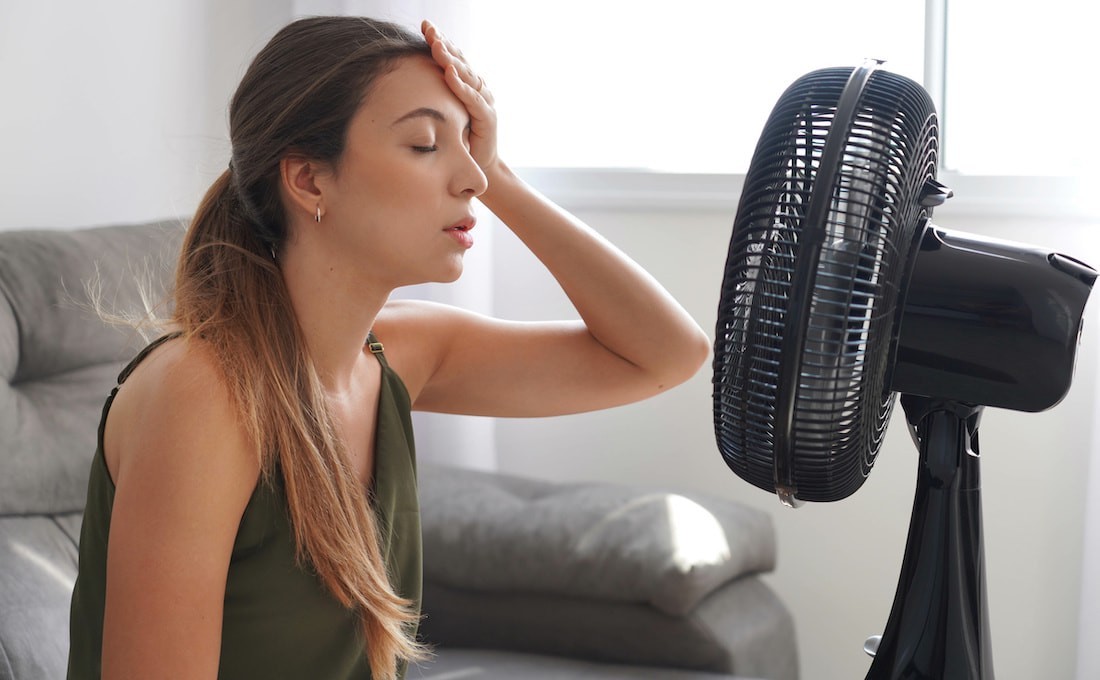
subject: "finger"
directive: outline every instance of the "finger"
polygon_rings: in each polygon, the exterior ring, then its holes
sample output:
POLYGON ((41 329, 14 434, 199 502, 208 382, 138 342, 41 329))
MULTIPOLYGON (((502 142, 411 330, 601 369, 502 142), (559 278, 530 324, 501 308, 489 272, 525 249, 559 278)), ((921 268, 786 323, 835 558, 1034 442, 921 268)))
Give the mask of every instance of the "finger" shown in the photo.
POLYGON ((435 43, 442 43, 449 53, 456 57, 459 60, 465 62, 465 56, 462 50, 452 41, 445 36, 438 28, 428 20, 424 20, 421 25, 421 30, 429 44, 434 46, 435 43))
POLYGON ((448 39, 440 32, 438 28, 428 20, 424 20, 421 25, 421 29, 429 45, 434 60, 443 68, 445 73, 449 72, 453 68, 457 76, 457 80, 480 95, 480 99, 491 106, 493 102, 492 96, 486 88, 484 78, 474 71, 461 51, 448 39))
POLYGON ((463 52, 455 43, 444 36, 440 36, 448 50, 450 52, 454 55, 461 61, 465 63, 466 59, 463 52))
POLYGON ((441 31, 433 23, 425 22, 430 32, 430 39, 441 42, 445 45, 449 52, 464 61, 465 57, 463 51, 441 31))
POLYGON ((451 66, 454 66, 459 76, 464 82, 475 90, 480 91, 484 89, 485 83, 484 79, 478 74, 474 70, 464 59, 450 51, 445 42, 439 42, 437 47, 433 47, 433 56, 437 56, 436 61, 446 69, 451 66))
POLYGON ((480 98, 480 93, 476 87, 472 84, 461 73, 456 64, 452 63, 445 71, 446 80, 451 88, 464 100, 475 100, 480 98))
POLYGON ((421 28, 422 33, 430 44, 431 43, 439 39, 442 35, 438 28, 431 22, 426 19, 422 21, 421 28))
POLYGON ((483 82, 480 90, 465 79, 454 65, 445 69, 445 80, 453 91, 466 106, 472 117, 476 119, 484 119, 492 116, 494 101, 492 94, 483 82))

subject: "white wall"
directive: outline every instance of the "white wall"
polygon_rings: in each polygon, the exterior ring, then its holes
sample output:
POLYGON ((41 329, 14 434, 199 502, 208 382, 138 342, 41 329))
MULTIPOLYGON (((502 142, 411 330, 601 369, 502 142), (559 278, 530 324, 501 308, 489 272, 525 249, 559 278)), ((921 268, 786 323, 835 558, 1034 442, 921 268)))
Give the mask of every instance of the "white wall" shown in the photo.
POLYGON ((1085 511, 1084 550, 1080 599, 1080 627, 1078 635, 1078 653, 1077 680, 1084 680, 1100 677, 1100 455, 1095 450, 1100 447, 1100 420, 1096 418, 1096 401, 1100 394, 1100 385, 1097 386, 1093 399, 1093 446, 1094 450, 1087 483, 1088 493, 1085 511))
MULTIPOLYGON (((725 467, 715 445, 711 415, 710 368, 706 367, 689 383, 648 402, 594 414, 541 420, 499 420, 496 451, 501 470, 560 480, 594 479, 666 485, 721 495, 764 509, 774 517, 779 539, 779 569, 767 579, 795 612, 804 677, 815 680, 847 680, 864 676, 870 662, 861 649, 866 636, 881 633, 893 599, 907 531, 916 476, 917 455, 898 408, 877 463, 864 487, 846 501, 787 510, 774 497, 744 483, 725 467)), ((1058 407, 1038 415, 986 410, 980 431, 991 622, 996 674, 1001 679, 1075 678, 1084 521, 1100 333, 1099 304, 1090 305, 1074 388, 1058 407)), ((636 208, 617 195, 602 209, 595 189, 583 195, 574 211, 653 272, 709 332, 713 331, 721 278, 738 188, 732 185, 728 204, 707 198, 708 208, 672 210, 639 195, 636 208)), ((936 213, 939 226, 1045 245, 1100 264, 1099 221, 1079 218, 1012 219, 964 205, 953 215, 951 201, 936 213)), ((567 302, 509 233, 496 235, 496 313, 513 319, 573 314, 567 302)), ((568 204, 578 197, 567 190, 558 197, 568 204)), ((550 192, 561 178, 551 176, 550 192)))
POLYGON ((190 215, 208 184, 224 169, 227 160, 226 113, 229 98, 252 55, 290 14, 290 0, 249 0, 227 3, 216 0, 101 0, 94 2, 55 0, 25 0, 0 3, 0 90, 5 94, 0 113, 0 128, 4 135, 5 162, 0 167, 0 229, 39 227, 52 228, 138 221, 190 215))

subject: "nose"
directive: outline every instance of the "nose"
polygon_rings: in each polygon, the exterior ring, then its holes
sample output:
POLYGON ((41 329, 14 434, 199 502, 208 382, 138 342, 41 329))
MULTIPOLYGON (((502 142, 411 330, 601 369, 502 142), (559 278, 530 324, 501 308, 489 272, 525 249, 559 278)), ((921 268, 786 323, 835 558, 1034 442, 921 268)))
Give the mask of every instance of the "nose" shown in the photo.
POLYGON ((464 150, 459 156, 459 161, 452 180, 452 187, 455 194, 472 198, 480 196, 487 190, 488 182, 484 173, 476 161, 468 151, 464 150))

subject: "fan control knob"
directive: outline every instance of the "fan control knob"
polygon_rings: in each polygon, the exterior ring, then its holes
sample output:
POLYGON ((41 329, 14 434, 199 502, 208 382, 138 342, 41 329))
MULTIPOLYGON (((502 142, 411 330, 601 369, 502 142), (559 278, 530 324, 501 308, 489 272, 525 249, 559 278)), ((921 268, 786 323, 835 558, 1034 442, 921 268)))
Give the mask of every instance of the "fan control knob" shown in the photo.
POLYGON ((866 640, 864 644, 864 652, 871 657, 875 657, 882 637, 881 635, 873 635, 866 640))
POLYGON ((934 178, 929 178, 925 182, 920 193, 919 201, 921 206, 926 207, 936 207, 945 203, 945 201, 953 196, 953 191, 945 185, 941 183, 934 178))

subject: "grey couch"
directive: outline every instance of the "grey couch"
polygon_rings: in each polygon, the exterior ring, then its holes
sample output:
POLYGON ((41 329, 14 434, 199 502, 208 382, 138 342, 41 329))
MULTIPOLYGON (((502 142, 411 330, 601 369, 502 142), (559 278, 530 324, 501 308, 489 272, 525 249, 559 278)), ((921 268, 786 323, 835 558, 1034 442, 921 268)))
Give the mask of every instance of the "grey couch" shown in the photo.
MULTIPOLYGON (((608 484, 555 484, 517 477, 421 464, 420 480, 426 562, 423 635, 437 649, 434 661, 410 670, 409 677, 430 680, 541 678, 649 678, 671 680, 747 677, 794 680, 798 673, 792 620, 786 608, 757 575, 774 567, 775 538, 767 516, 725 500, 608 484)), ((161 223, 65 231, 0 232, 0 680, 46 680, 63 677, 68 647, 68 614, 86 481, 102 405, 121 367, 144 342, 136 331, 107 324, 89 307, 89 292, 111 310, 139 309, 144 280, 150 299, 162 298, 183 229, 176 223, 161 223)))

